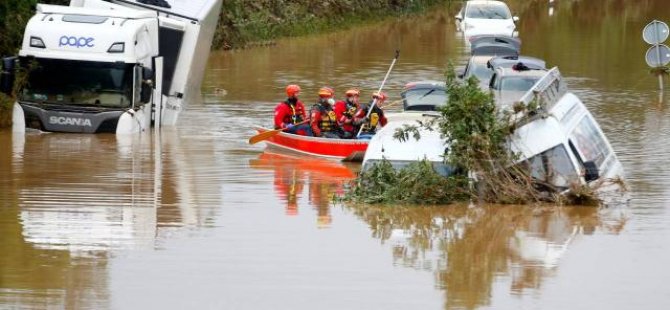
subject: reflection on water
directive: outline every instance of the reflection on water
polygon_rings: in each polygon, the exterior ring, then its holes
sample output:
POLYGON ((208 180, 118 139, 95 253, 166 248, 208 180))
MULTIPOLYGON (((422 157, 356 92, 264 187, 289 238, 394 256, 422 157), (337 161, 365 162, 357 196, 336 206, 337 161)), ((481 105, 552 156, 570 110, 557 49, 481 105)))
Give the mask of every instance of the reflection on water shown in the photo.
POLYGON ((194 202, 212 196, 211 188, 194 187, 196 176, 189 167, 184 167, 185 155, 179 151, 188 142, 177 138, 176 131, 165 130, 159 138, 151 134, 128 137, 117 137, 113 135, 45 134, 29 133, 24 136, 4 132, 0 133, 0 144, 11 147, 11 156, 0 161, 3 173, 0 185, 0 211, 0 280, 0 304, 29 305, 60 305, 65 308, 108 308, 106 269, 110 251, 153 250, 160 227, 188 226, 205 226, 211 214, 203 207, 198 208, 194 202))
POLYGON ((510 294, 523 294, 525 290, 539 290, 543 279, 554 275, 563 256, 571 244, 596 233, 619 234, 626 220, 621 210, 600 211, 594 208, 572 208, 542 207, 533 209, 523 206, 495 206, 477 207, 469 206, 405 207, 350 205, 350 209, 359 217, 369 223, 375 238, 391 245, 395 264, 435 273, 436 287, 446 290, 447 308, 470 309, 490 304, 494 284, 501 282, 507 286, 510 294))
POLYGON ((257 158, 250 160, 250 168, 274 171, 274 187, 277 197, 286 203, 285 214, 291 216, 299 215, 299 198, 303 195, 305 186, 307 186, 309 204, 317 211, 317 227, 326 228, 331 225, 332 221, 330 209, 334 195, 342 195, 344 191, 344 184, 355 177, 353 167, 349 167, 342 163, 323 159, 290 155, 266 151, 257 158))

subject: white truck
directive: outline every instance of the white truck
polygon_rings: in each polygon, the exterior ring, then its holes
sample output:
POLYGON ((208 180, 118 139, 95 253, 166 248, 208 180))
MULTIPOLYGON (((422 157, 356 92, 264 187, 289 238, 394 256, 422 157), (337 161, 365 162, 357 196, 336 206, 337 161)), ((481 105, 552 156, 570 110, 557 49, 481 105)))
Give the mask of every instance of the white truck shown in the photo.
POLYGON ((199 92, 223 0, 72 0, 69 6, 37 4, 36 13, 27 24, 22 45, 18 57, 3 59, 2 91, 9 93, 15 79, 20 78, 26 82, 18 95, 13 110, 13 131, 20 133, 31 127, 42 131, 91 133, 106 132, 125 134, 145 131, 150 127, 173 126, 187 103, 199 98, 199 92))

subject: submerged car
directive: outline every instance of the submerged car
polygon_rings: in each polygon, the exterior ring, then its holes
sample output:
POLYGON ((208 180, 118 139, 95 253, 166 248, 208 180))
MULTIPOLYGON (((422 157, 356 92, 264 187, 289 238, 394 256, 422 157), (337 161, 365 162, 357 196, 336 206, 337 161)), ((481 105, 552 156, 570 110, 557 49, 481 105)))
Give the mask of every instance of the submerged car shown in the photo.
POLYGON ((457 28, 464 33, 465 37, 469 37, 483 34, 492 35, 496 35, 517 36, 516 27, 516 22, 520 19, 516 16, 513 16, 505 3, 501 1, 477 0, 471 0, 465 2, 459 13, 455 16, 457 28))
POLYGON ((496 57, 503 57, 512 58, 519 57, 519 53, 521 42, 515 38, 496 36, 479 36, 471 40, 471 56, 463 72, 460 77, 465 80, 474 77, 478 79, 480 88, 486 91, 489 87, 489 82, 493 74, 493 70, 489 66, 489 61, 496 57))
POLYGON ((420 129, 421 138, 417 141, 411 136, 409 141, 402 142, 394 138, 395 131, 405 125, 416 125, 418 121, 426 122, 440 115, 435 112, 448 101, 445 83, 436 81, 419 81, 406 84, 401 96, 403 100, 403 112, 387 115, 388 123, 377 132, 370 141, 363 160, 362 170, 366 170, 385 159, 397 170, 401 169, 411 163, 423 160, 429 161, 436 172, 441 175, 446 177, 453 174, 454 170, 444 162, 444 155, 446 151, 446 144, 436 127, 432 130, 420 129))
POLYGON ((542 66, 528 65, 522 62, 518 62, 510 66, 506 63, 502 66, 495 67, 489 83, 490 90, 493 94, 497 105, 503 107, 510 106, 519 100, 529 90, 549 71, 542 66))
POLYGON ((435 111, 440 107, 446 104, 447 101, 446 86, 445 82, 433 81, 421 81, 417 82, 413 82, 406 84, 404 91, 400 94, 403 101, 403 111, 435 111))

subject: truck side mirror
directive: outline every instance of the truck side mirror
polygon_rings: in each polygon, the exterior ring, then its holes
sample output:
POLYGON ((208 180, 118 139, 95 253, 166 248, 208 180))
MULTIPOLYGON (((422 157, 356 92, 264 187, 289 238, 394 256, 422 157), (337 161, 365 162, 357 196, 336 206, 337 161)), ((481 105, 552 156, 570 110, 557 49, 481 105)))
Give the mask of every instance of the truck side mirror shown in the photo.
POLYGON ((12 94, 15 77, 16 57, 8 57, 2 59, 2 63, 0 75, 0 91, 8 95, 12 94))
POLYGON ((142 70, 142 82, 140 94, 140 101, 144 103, 149 103, 153 92, 154 84, 154 78, 155 78, 153 70, 149 68, 143 67, 142 70))
POLYGON ((596 162, 590 161, 586 161, 588 162, 584 162, 584 167, 585 171, 584 176, 586 182, 590 182, 596 180, 600 177, 599 174, 598 168, 595 163, 596 162))
POLYGON ((514 23, 515 21, 515 23, 519 21, 519 17, 517 16, 513 16, 512 19, 514 23))

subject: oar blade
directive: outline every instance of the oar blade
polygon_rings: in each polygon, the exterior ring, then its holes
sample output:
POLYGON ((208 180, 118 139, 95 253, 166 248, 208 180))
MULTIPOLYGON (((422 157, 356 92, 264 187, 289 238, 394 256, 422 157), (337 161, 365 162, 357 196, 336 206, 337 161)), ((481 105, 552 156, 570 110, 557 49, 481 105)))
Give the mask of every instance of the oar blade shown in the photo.
POLYGON ((272 137, 278 134, 282 131, 282 129, 278 129, 276 130, 272 130, 263 132, 249 138, 248 143, 250 144, 254 144, 263 141, 272 137))

